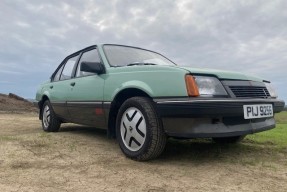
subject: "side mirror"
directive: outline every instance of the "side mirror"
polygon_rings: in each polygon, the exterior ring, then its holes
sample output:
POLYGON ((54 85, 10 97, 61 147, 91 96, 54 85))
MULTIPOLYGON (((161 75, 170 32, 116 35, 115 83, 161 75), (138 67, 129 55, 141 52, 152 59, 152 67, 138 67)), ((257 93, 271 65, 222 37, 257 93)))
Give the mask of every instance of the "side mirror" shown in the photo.
POLYGON ((81 61, 80 71, 93 73, 100 74, 104 73, 105 72, 105 68, 104 67, 101 63, 97 62, 89 62, 83 61, 82 63, 81 61))

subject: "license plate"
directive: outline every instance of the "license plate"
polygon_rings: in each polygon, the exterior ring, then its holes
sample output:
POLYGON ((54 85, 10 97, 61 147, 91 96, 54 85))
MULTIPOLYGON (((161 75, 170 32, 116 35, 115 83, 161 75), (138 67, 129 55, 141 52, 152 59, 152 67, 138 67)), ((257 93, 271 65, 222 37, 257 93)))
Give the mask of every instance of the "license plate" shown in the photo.
POLYGON ((244 119, 252 119, 259 118, 272 117, 273 115, 273 108, 272 104, 260 104, 256 105, 243 105, 244 117, 244 119))

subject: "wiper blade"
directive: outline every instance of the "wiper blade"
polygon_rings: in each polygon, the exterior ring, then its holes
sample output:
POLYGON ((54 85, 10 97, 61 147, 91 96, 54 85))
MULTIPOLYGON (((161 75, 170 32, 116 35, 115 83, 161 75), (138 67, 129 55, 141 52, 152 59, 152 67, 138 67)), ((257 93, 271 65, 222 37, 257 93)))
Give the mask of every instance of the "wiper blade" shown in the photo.
POLYGON ((128 64, 125 66, 129 66, 140 65, 158 65, 154 63, 149 63, 139 62, 135 62, 133 63, 128 64))

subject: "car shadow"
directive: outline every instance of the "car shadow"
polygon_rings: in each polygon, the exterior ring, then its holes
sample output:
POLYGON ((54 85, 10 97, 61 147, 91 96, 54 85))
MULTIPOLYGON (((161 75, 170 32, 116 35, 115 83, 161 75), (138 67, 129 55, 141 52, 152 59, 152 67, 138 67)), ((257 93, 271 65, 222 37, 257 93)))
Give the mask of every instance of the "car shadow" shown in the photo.
POLYGON ((269 146, 261 143, 255 143, 250 140, 246 139, 239 143, 229 144, 219 144, 212 141, 212 139, 193 139, 185 140, 169 139, 166 146, 165 150, 159 158, 158 161, 167 161, 165 160, 173 161, 173 160, 182 162, 200 164, 214 162, 222 163, 223 162, 236 163, 254 165, 263 159, 268 159, 272 157, 273 149, 274 146, 270 145, 269 146))
POLYGON ((91 134, 97 136, 106 136, 107 132, 106 130, 97 128, 96 127, 86 126, 79 125, 73 124, 68 124, 70 125, 65 125, 60 128, 59 132, 68 132, 72 133, 74 132, 78 134, 89 134, 89 135, 91 134))
MULTIPOLYGON (((272 151, 272 146, 266 146, 262 144, 254 143, 247 139, 243 140, 242 143, 232 144, 219 144, 215 143, 210 139, 192 139, 182 140, 170 138, 167 141, 166 147, 161 156, 151 162, 156 163, 154 164, 171 161, 175 161, 199 163, 201 164, 205 162, 208 163, 212 161, 216 161, 221 162, 225 160, 233 162, 234 161, 240 161, 243 155, 245 159, 246 158, 253 158, 257 155, 268 155, 269 151, 272 151)), ((115 144, 115 139, 111 139, 107 137, 107 131, 105 130, 92 127, 71 124, 63 126, 60 130, 60 132, 68 132, 74 134, 78 134, 83 135, 89 137, 99 138, 103 141, 111 144, 115 144)))

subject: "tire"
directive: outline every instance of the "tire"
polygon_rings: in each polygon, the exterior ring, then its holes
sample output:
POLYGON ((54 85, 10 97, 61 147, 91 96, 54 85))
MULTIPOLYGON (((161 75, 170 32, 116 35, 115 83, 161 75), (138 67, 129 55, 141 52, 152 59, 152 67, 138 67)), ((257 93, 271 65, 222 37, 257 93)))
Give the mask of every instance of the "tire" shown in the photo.
POLYGON ((161 121, 158 117, 153 104, 149 98, 141 97, 132 97, 124 102, 120 108, 117 116, 116 125, 116 134, 119 145, 123 153, 128 157, 134 160, 140 161, 144 161, 153 159, 159 156, 163 151, 165 147, 167 138, 164 132, 161 121))
POLYGON ((216 143, 223 144, 227 144, 238 143, 242 141, 245 137, 247 135, 243 135, 241 136, 226 137, 212 138, 212 140, 216 143))
POLYGON ((52 107, 49 101, 47 100, 46 100, 43 105, 42 108, 42 127, 44 131, 49 132, 57 132, 59 129, 61 124, 60 120, 59 120, 54 112, 52 107))

